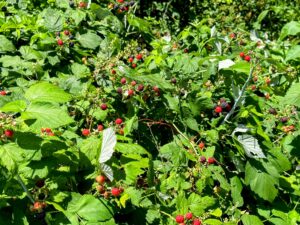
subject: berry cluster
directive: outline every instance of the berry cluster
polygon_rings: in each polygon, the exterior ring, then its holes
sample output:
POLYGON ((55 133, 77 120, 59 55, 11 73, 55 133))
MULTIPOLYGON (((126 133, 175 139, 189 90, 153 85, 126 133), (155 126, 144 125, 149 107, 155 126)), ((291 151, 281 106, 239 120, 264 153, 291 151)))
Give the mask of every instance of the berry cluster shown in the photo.
POLYGON ((245 55, 245 53, 244 52, 240 52, 240 54, 239 54, 241 58, 242 58, 246 61, 248 62, 252 59, 251 58, 249 55, 245 55))
POLYGON ((52 129, 50 128, 41 128, 41 131, 42 135, 52 136, 56 135, 52 132, 52 129))
POLYGON ((73 41, 75 37, 71 34, 69 30, 65 30, 62 32, 57 32, 55 33, 57 41, 57 45, 60 46, 64 46, 65 42, 69 43, 69 47, 73 47, 74 45, 74 41, 73 41), (63 35, 60 34, 63 33, 63 35))
POLYGON ((140 53, 135 56, 131 55, 128 59, 129 60, 127 60, 129 64, 130 64, 132 68, 136 68, 139 63, 143 62, 143 55, 140 53))
POLYGON ((4 113, 0 113, 0 132, 2 132, 1 138, 1 141, 8 141, 8 140, 13 138, 14 134, 14 127, 16 126, 16 122, 12 116, 4 113))
POLYGON ((214 114, 219 115, 223 112, 224 113, 226 113, 230 111, 231 109, 231 105, 225 100, 227 99, 221 98, 218 103, 215 107, 214 110, 214 114))
POLYGON ((135 2, 134 1, 130 1, 126 2, 123 0, 117 0, 117 2, 115 3, 110 3, 108 6, 108 8, 113 10, 117 12, 118 14, 122 14, 121 13, 129 11, 129 8, 135 4, 135 2))
POLYGON ((125 190, 121 187, 113 187, 109 189, 107 186, 107 179, 106 177, 102 175, 98 175, 95 179, 97 183, 96 190, 97 188, 97 192, 105 198, 107 199, 111 196, 115 197, 119 197, 123 192, 125 190))
POLYGON ((193 214, 190 212, 189 212, 184 215, 186 216, 181 215, 177 215, 175 218, 176 223, 178 223, 180 225, 185 225, 189 224, 194 225, 201 225, 202 223, 202 221, 198 218, 194 218, 193 214))
POLYGON ((200 158, 200 162, 203 164, 205 164, 209 165, 214 164, 216 163, 216 159, 213 157, 209 157, 207 160, 205 156, 201 156, 200 158))

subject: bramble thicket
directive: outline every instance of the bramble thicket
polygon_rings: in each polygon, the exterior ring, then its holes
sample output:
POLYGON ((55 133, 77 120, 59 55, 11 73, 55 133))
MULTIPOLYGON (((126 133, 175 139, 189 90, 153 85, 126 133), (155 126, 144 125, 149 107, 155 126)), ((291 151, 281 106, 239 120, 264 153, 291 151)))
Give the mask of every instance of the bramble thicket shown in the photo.
POLYGON ((299 122, 300 92, 300 0, 233 1, 229 0, 178 0, 160 1, 90 0, 86 1, 68 0, 0 0, 0 206, 0 225, 140 225, 147 224, 176 225, 296 225, 300 223, 300 126, 299 122))

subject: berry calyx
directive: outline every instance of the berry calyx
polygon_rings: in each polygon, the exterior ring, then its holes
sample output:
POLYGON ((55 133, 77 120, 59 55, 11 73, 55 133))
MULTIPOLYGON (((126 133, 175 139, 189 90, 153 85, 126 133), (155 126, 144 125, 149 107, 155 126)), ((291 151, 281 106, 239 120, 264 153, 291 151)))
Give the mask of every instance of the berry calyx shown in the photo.
POLYGON ((58 45, 61 46, 65 43, 60 39, 58 39, 57 42, 58 45))
POLYGON ((82 131, 82 135, 85 136, 89 136, 90 132, 90 130, 88 129, 83 129, 82 131))
POLYGON ((249 62, 251 59, 252 58, 248 55, 247 54, 244 58, 245 61, 249 62))
POLYGON ((100 105, 100 107, 102 110, 106 110, 108 108, 107 104, 103 103, 100 105))
POLYGON ((97 130, 99 131, 103 131, 104 130, 104 126, 100 124, 97 126, 97 130))
POLYGON ((141 60, 143 58, 142 54, 138 54, 137 56, 136 54, 136 59, 139 60, 141 60))
POLYGON ((96 182, 100 184, 104 184, 106 180, 106 177, 102 175, 100 175, 95 178, 96 182))
POLYGON ((116 197, 118 197, 121 193, 119 188, 114 187, 114 188, 111 189, 111 194, 116 197))
POLYGON ((186 213, 185 217, 187 220, 191 220, 193 218, 193 214, 191 212, 187 212, 189 213, 186 213))
POLYGON ((244 58, 245 57, 245 53, 244 52, 240 52, 239 56, 240 54, 240 57, 244 58))
POLYGON ((207 160, 208 165, 209 164, 213 164, 217 162, 216 161, 214 157, 209 157, 207 160))
POLYGON ((121 84, 125 85, 123 84, 126 84, 126 78, 122 77, 124 78, 121 78, 121 82, 120 80, 121 84))
POLYGON ((184 216, 182 215, 177 215, 175 219, 178 224, 179 222, 179 224, 184 222, 184 216))
POLYGON ((117 118, 115 121, 116 124, 119 125, 123 123, 123 120, 121 118, 117 118))
POLYGON ((192 225, 201 225, 202 223, 202 221, 198 219, 194 219, 192 225))
POLYGON ((214 111, 217 113, 221 113, 222 111, 222 107, 221 106, 217 106, 214 111))
POLYGON ((11 138, 13 137, 14 133, 12 130, 5 130, 4 134, 5 134, 6 137, 11 138))

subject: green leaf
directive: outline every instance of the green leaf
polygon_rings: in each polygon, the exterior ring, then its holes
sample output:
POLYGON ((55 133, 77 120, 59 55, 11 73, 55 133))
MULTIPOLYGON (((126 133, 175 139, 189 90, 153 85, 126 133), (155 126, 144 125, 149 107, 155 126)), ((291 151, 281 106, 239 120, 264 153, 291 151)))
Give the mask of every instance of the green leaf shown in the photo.
POLYGON ((149 159, 148 158, 144 158, 138 161, 133 161, 125 164, 124 169, 125 167, 126 181, 127 183, 132 184, 136 182, 138 176, 144 173, 146 168, 148 168, 148 163, 149 159))
POLYGON ((205 224, 212 225, 221 225, 224 223, 219 220, 215 219, 208 219, 204 221, 205 224))
POLYGON ((264 170, 261 168, 258 169, 253 166, 248 162, 247 161, 245 172, 245 183, 250 186, 251 190, 263 199, 268 201, 271 202, 275 199, 278 193, 278 189, 274 186, 278 184, 278 178, 272 176, 260 170, 264 170))
POLYGON ((294 35, 293 36, 298 34, 299 32, 300 34, 300 22, 296 21, 292 21, 290 22, 285 25, 284 26, 281 31, 280 38, 280 40, 282 40, 288 36, 290 35, 294 35))
POLYGON ((30 120, 29 123, 30 127, 34 130, 39 132, 41 128, 49 127, 50 128, 56 128, 69 124, 73 122, 73 120, 68 114, 65 110, 58 106, 50 103, 40 102, 35 102, 31 104, 30 104, 28 108, 23 112, 21 114, 21 118, 25 120, 30 120))
POLYGON ((62 13, 54 9, 49 8, 45 10, 44 13, 43 20, 44 18, 44 26, 51 32, 60 31, 63 29, 64 19, 62 13))
POLYGON ((86 157, 88 160, 86 163, 98 164, 97 156, 99 155, 101 144, 100 138, 92 136, 84 140, 83 141, 80 145, 81 154, 82 152, 86 157))
POLYGON ((97 34, 91 32, 81 35, 78 36, 77 39, 82 46, 82 47, 92 49, 96 49, 100 44, 102 39, 97 35, 97 34))
POLYGON ((26 106, 26 102, 22 100, 15 100, 17 101, 10 102, 6 104, 2 107, 0 109, 1 112, 21 112, 25 110, 27 105, 26 106))
POLYGON ((292 61, 290 60, 299 61, 300 59, 300 45, 296 45, 294 46, 287 52, 286 57, 286 61, 292 61))
POLYGON ((159 219, 161 216, 161 214, 159 210, 155 209, 150 209, 147 211, 146 218, 147 222, 151 224, 153 223, 155 219, 159 219))
POLYGON ((33 49, 32 47, 28 46, 21 46, 20 50, 19 50, 22 55, 22 57, 26 60, 31 60, 33 59, 38 60, 43 58, 42 54, 39 52, 33 49))
POLYGON ((132 154, 148 155, 149 153, 141 146, 137 144, 122 143, 118 142, 117 143, 115 149, 116 151, 120 152, 125 155, 132 154))
POLYGON ((131 26, 135 27, 139 30, 145 33, 151 34, 151 28, 150 24, 147 21, 137 17, 132 14, 131 13, 128 17, 128 22, 131 26))
POLYGON ((179 101, 178 96, 176 96, 174 97, 169 94, 165 94, 164 97, 164 99, 165 97, 167 101, 170 109, 174 111, 179 113, 179 101))
POLYGON ((197 216, 198 216, 202 215, 205 211, 207 209, 211 207, 215 204, 215 199, 211 197, 207 196, 205 196, 201 197, 201 196, 194 193, 193 193, 189 196, 188 200, 190 209, 191 209, 191 212, 197 216))
POLYGON ((243 187, 241 182, 238 176, 235 176, 230 179, 231 190, 231 194, 233 201, 234 202, 236 207, 240 207, 243 206, 244 202, 243 198, 241 194, 243 187))
POLYGON ((184 121, 187 126, 191 129, 198 132, 199 130, 198 124, 196 119, 192 118, 193 117, 189 117, 184 120, 184 121))
POLYGON ((226 69, 223 70, 227 70, 236 71, 234 72, 249 74, 250 72, 250 63, 243 61, 241 61, 236 63, 230 67, 226 69))
POLYGON ((299 93, 300 87, 300 83, 293 83, 289 89, 288 90, 284 98, 282 98, 281 103, 281 104, 286 105, 294 105, 298 107, 300 107, 300 91, 299 93))
POLYGON ((69 5, 70 1, 68 0, 56 0, 56 5, 60 8, 69 8, 69 5))
POLYGON ((70 202, 68 202, 67 208, 67 212, 78 216, 81 218, 90 222, 99 222, 108 220, 112 218, 113 216, 113 212, 111 207, 106 200, 103 199, 99 200, 93 196, 91 195, 85 194, 87 195, 81 195, 77 193, 72 193, 71 196, 72 198, 70 202))
POLYGON ((244 214, 241 219, 243 223, 243 225, 264 225, 260 219, 256 216, 252 215, 244 214))
POLYGON ((0 35, 0 44, 1 42, 0 48, 0 52, 2 53, 7 52, 11 52, 15 51, 15 47, 11 41, 7 39, 4 35, 0 35))
POLYGON ((71 95, 63 91, 63 90, 56 86, 52 84, 45 82, 38 82, 30 87, 25 93, 25 96, 28 100, 38 102, 50 102, 63 103, 68 101, 71 99, 71 95))
POLYGON ((82 64, 77 63, 73 63, 71 66, 71 70, 74 75, 78 78, 89 77, 91 73, 88 67, 82 64))
POLYGON ((8 169, 6 170, 8 170, 13 173, 16 172, 17 169, 19 164, 20 164, 24 161, 25 157, 25 153, 23 149, 20 148, 17 144, 13 143, 8 143, 10 144, 1 145, 0 148, 0 159, 1 165, 2 165, 8 169))

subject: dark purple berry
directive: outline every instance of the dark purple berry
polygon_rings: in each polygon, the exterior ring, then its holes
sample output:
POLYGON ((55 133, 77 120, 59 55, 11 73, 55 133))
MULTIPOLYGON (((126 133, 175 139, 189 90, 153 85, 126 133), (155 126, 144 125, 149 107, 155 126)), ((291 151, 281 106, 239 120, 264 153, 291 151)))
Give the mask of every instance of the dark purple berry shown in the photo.
POLYGON ((276 115, 277 113, 276 109, 272 108, 270 108, 269 111, 270 114, 276 115))

